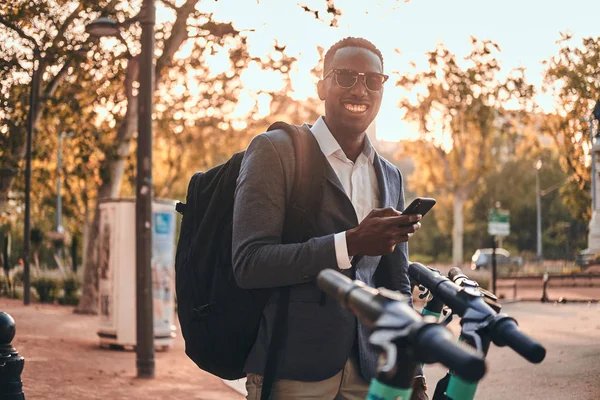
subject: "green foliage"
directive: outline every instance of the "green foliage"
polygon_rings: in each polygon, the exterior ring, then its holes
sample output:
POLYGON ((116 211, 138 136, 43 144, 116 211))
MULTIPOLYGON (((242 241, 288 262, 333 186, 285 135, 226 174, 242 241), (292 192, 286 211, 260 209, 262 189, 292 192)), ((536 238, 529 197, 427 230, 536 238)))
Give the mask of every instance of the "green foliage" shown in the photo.
POLYGON ((590 149, 590 116, 594 107, 600 96, 600 41, 600 37, 585 37, 580 44, 573 43, 572 34, 562 34, 559 42, 561 47, 557 55, 546 62, 547 68, 544 75, 544 89, 552 94, 555 100, 556 113, 549 116, 544 120, 544 130, 554 141, 561 154, 561 166, 569 176, 569 183, 561 189, 561 194, 574 217, 588 222, 591 218, 590 173, 589 161, 590 149))
POLYGON ((19 269, 12 274, 12 285, 17 286, 22 285, 24 281, 24 273, 23 269, 19 269))
POLYGON ((8 278, 7 278, 3 272, 0 272, 0 296, 8 296, 10 293, 10 287, 8 278))
POLYGON ((438 223, 440 212, 436 207, 425 216, 421 222, 421 227, 417 233, 413 236, 409 242, 409 257, 411 261, 416 261, 424 263, 443 262, 448 261, 448 254, 451 253, 452 245, 452 241, 450 236, 441 231, 438 223))
POLYGON ((31 230, 31 244, 34 246, 39 246, 43 243, 44 236, 43 232, 38 228, 34 228, 32 229, 31 230))
POLYGON ((61 284, 60 279, 50 276, 41 276, 36 278, 32 279, 31 283, 31 287, 35 289, 39 297, 39 301, 42 303, 54 303, 58 296, 61 284))
POLYGON ((500 67, 497 58, 499 47, 492 42, 472 39, 473 51, 465 58, 466 66, 461 65, 453 53, 441 45, 427 54, 430 69, 424 72, 402 75, 397 83, 408 92, 417 93, 416 103, 404 97, 398 106, 404 111, 407 120, 418 124, 421 136, 418 140, 405 143, 399 156, 412 156, 417 167, 409 180, 410 188, 421 196, 429 195, 438 199, 438 226, 446 235, 453 229, 453 259, 455 263, 462 263, 462 248, 464 227, 464 210, 469 211, 470 201, 484 178, 502 165, 506 156, 511 154, 513 145, 521 130, 520 124, 526 117, 525 112, 533 95, 533 87, 525 82, 523 71, 513 71, 503 82, 499 78, 500 67), (510 99, 521 105, 521 111, 507 111, 504 106, 510 99))
POLYGON ((63 279, 62 285, 63 291, 63 295, 58 300, 59 304, 64 305, 72 305, 76 306, 79 302, 79 296, 78 291, 81 286, 80 281, 77 275, 73 274, 69 274, 68 276, 63 279))
POLYGON ((482 41, 472 38, 473 50, 466 58, 467 66, 463 67, 449 50, 442 45, 428 53, 430 71, 401 76, 397 84, 407 90, 420 93, 415 104, 407 98, 401 100, 399 106, 405 111, 407 120, 418 123, 421 134, 420 140, 406 143, 402 154, 414 156, 417 169, 410 182, 422 194, 456 194, 460 189, 469 194, 487 173, 493 169, 504 152, 505 142, 502 138, 516 134, 516 124, 518 116, 503 109, 504 102, 514 98, 525 103, 533 94, 533 87, 525 83, 522 73, 511 74, 503 83, 498 78, 500 68, 497 60, 498 46, 490 41, 482 41))

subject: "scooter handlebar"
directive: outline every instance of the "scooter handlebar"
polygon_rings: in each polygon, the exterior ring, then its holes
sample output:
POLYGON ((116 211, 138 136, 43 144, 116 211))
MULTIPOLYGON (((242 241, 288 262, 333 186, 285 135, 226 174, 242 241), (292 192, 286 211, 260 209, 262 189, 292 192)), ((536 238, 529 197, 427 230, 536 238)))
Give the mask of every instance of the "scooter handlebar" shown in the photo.
POLYGON ((484 315, 495 316, 494 321, 489 328, 490 336, 497 346, 508 346, 532 363, 540 363, 545 357, 546 351, 543 346, 519 329, 515 320, 504 315, 498 314, 490 307, 482 302, 469 301, 459 296, 460 287, 450 280, 457 281, 464 279, 469 279, 458 267, 451 268, 448 274, 449 279, 418 263, 414 263, 409 266, 409 275, 418 282, 426 287, 436 296, 458 314, 462 316, 470 307, 484 315))
MULTIPOLYGON (((419 361, 426 363, 441 363, 466 380, 476 381, 482 378, 486 372, 485 360, 471 348, 457 342, 451 333, 446 327, 433 323, 424 322, 422 316, 408 306, 394 306, 390 304, 390 310, 393 309, 392 315, 399 317, 403 324, 408 324, 414 327, 410 340, 419 361)), ((317 278, 317 286, 327 294, 335 299, 354 313, 367 325, 375 324, 377 320, 385 314, 389 302, 394 302, 394 298, 384 298, 378 296, 379 290, 368 287, 359 281, 354 281, 338 272, 331 269, 327 269, 320 272, 317 278)))
POLYGON ((539 343, 524 333, 518 326, 514 319, 507 317, 502 317, 493 325, 492 332, 492 339, 496 345, 501 346, 507 345, 516 352, 529 361, 533 363, 539 363, 544 360, 546 353, 546 349, 539 343))
POLYGON ((428 324, 419 330, 417 337, 415 339, 415 347, 425 363, 440 363, 452 370, 455 374, 468 381, 478 381, 483 377, 486 371, 485 360, 471 348, 456 341, 456 340, 449 330, 440 325, 434 324, 428 324))

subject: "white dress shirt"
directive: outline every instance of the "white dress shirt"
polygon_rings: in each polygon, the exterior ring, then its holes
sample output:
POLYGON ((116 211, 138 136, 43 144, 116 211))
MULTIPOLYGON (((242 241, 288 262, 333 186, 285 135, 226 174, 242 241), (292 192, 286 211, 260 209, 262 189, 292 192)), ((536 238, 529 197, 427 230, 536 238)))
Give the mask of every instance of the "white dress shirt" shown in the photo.
MULTIPOLYGON (((315 137, 321 150, 336 174, 342 185, 346 194, 354 207, 359 223, 375 208, 379 207, 379 191, 377 179, 373 163, 375 151, 366 135, 365 144, 362 152, 354 162, 347 158, 345 154, 325 123, 323 117, 319 117, 310 130, 315 137)), ((346 231, 334 234, 336 258, 339 269, 351 269, 351 259, 348 255, 346 231)))

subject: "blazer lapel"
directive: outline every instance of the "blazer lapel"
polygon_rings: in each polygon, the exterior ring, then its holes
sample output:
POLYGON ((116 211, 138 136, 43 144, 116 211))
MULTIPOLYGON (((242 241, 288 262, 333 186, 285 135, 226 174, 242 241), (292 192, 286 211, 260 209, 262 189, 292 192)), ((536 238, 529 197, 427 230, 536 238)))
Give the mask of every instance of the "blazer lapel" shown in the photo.
POLYGON ((346 192, 342 184, 337 175, 327 160, 326 165, 325 176, 327 181, 333 186, 333 191, 337 193, 339 199, 342 203, 341 205, 345 210, 344 214, 349 218, 353 225, 358 224, 358 220, 355 209, 349 196, 346 192))
POLYGON ((397 201, 394 203, 392 200, 390 190, 390 184, 391 180, 388 174, 387 168, 385 168, 378 154, 376 152, 373 161, 378 183, 380 203, 379 205, 381 208, 392 207, 397 208, 397 201))
POLYGON ((328 161, 326 163, 325 178, 335 187, 337 191, 339 191, 342 195, 350 200, 348 195, 345 191, 342 184, 337 175, 333 169, 328 161))

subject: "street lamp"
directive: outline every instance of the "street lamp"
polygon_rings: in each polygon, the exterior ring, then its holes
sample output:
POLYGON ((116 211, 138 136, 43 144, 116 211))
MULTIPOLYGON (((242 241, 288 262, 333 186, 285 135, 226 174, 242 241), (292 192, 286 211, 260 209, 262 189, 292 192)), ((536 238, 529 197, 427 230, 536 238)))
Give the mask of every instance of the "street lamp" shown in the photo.
POLYGON ((541 217, 541 196, 540 187, 539 172, 542 166, 542 160, 538 159, 534 165, 536 172, 536 194, 537 216, 537 255, 538 261, 542 261, 543 257, 542 250, 542 240, 541 217))
MULTIPOLYGON (((135 221, 136 243, 136 355, 137 377, 142 378, 153 378, 155 373, 154 362, 154 336, 153 323, 151 257, 152 240, 152 200, 153 196, 152 177, 152 127, 154 60, 153 61, 154 45, 155 5, 153 0, 144 0, 138 21, 142 26, 139 80, 137 160, 136 211, 135 221)), ((86 26, 86 31, 90 34, 96 36, 119 36, 119 23, 102 16, 86 26)))
POLYGON ((109 37, 113 36, 115 37, 119 36, 120 28, 118 22, 109 18, 103 17, 99 17, 85 27, 85 31, 89 34, 96 37, 109 37))

